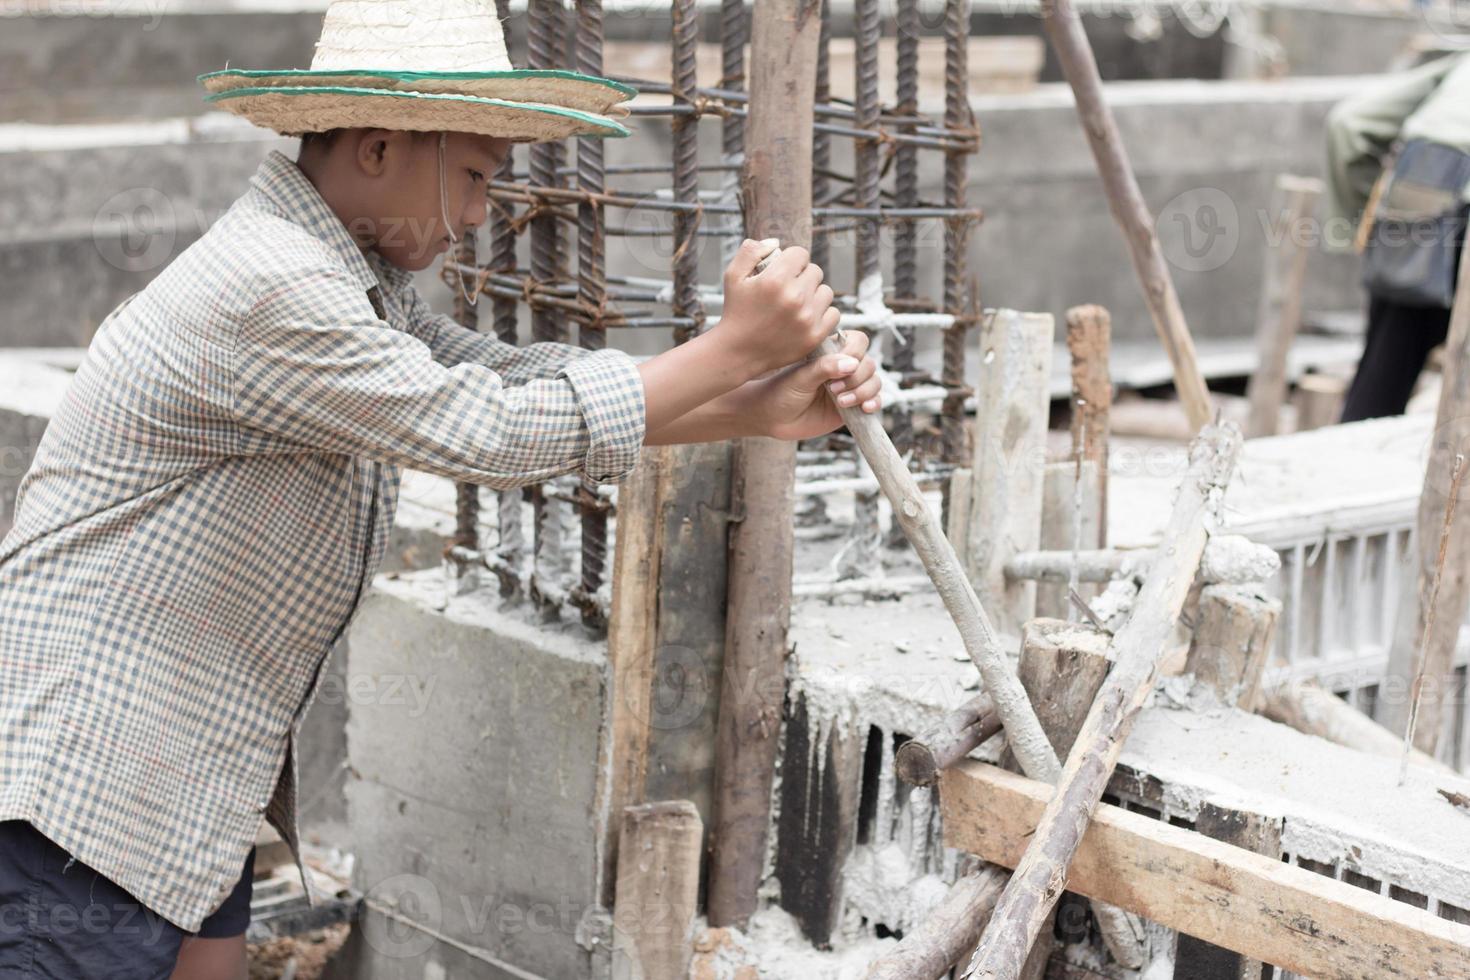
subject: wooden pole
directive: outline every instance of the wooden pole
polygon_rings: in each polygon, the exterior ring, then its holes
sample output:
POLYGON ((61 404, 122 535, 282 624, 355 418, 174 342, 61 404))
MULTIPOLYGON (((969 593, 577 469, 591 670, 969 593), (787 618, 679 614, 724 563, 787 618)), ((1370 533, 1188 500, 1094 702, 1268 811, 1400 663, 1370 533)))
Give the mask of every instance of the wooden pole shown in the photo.
POLYGON ((1275 627, 1282 608, 1281 603, 1248 586, 1208 585, 1200 594, 1198 618, 1185 667, 1197 680, 1213 689, 1225 705, 1253 705, 1259 695, 1263 675, 1275 636, 1275 627))
POLYGON ((1007 580, 1003 566, 1015 551, 1039 548, 1040 542, 1049 404, 1050 357, 1054 328, 1051 316, 1000 309, 984 321, 979 332, 980 374, 976 387, 977 401, 965 568, 984 606, 994 614, 999 628, 1013 635, 1034 615, 1035 585, 1027 580, 1007 580))
POLYGON ((686 980, 693 951, 693 924, 697 909, 703 828, 696 805, 686 800, 671 800, 626 807, 622 814, 616 894, 613 916, 613 980, 686 980))
POLYGON ((1240 431, 1231 424, 1206 427, 1190 447, 1190 462, 1162 538, 1172 546, 1162 551, 1146 577, 1131 616, 1111 642, 1115 665, 1093 704, 1024 857, 1008 885, 963 976, 991 980, 1016 978, 1039 930, 1066 882, 1067 870, 1108 781, 1137 713, 1153 688, 1161 658, 1198 569, 1207 538, 1206 518, 1211 507, 1219 507, 1241 444, 1240 431))
POLYGON ((1150 213, 1140 191, 1110 108, 1103 97, 1102 86, 1093 52, 1070 0, 1042 0, 1042 24, 1073 93, 1081 123, 1092 149, 1112 214, 1123 232, 1154 325, 1173 367, 1175 386, 1193 430, 1198 430, 1213 417, 1208 391, 1197 362, 1194 346, 1172 279, 1161 252, 1150 213))
POLYGON ((900 745, 895 754, 895 771, 899 777, 914 785, 930 785, 937 781, 939 772, 963 757, 1001 730, 1001 722, 989 696, 982 693, 947 715, 940 722, 900 745))
POLYGON ((1112 398, 1112 385, 1110 371, 1111 321, 1109 312, 1099 305, 1083 305, 1070 308, 1065 314, 1066 341, 1070 357, 1072 414, 1070 423, 1073 456, 1096 467, 1098 511, 1101 517, 1094 548, 1106 547, 1107 540, 1107 495, 1109 426, 1112 398))
MULTIPOLYGON (((1064 557, 1064 573, 1059 579, 1044 578, 1036 584, 1035 616, 1045 618, 1067 619, 1072 608, 1068 593, 1075 587, 1084 598, 1089 598, 1098 591, 1091 585, 1085 585, 1080 566, 1082 556, 1096 554, 1095 546, 1102 535, 1102 519, 1099 496, 1101 489, 1094 460, 1048 462, 1045 466, 1040 537, 1041 548, 1064 557)), ((1003 572, 1009 580, 1015 578, 1010 573, 1015 554, 1005 564, 1003 572)))
POLYGON ((1258 317, 1256 343, 1259 360, 1256 371, 1250 376, 1247 388, 1249 411, 1246 432, 1249 437, 1273 436, 1278 431, 1281 407, 1286 399, 1288 355, 1300 325, 1303 287, 1309 253, 1297 231, 1302 220, 1311 216, 1324 187, 1320 180, 1290 175, 1278 175, 1274 188, 1272 239, 1268 243, 1258 317))
MULTIPOLYGON (((1251 707, 1265 717, 1299 731, 1357 750, 1386 757, 1399 758, 1403 750, 1402 739, 1315 682, 1302 680, 1283 683, 1266 688, 1254 704, 1241 703, 1243 707, 1251 707)), ((1411 754, 1411 763, 1438 774, 1459 775, 1453 768, 1419 750, 1411 754)))
POLYGON ((896 948, 872 964, 865 980, 933 980, 944 975, 977 941, 992 911, 1007 877, 1005 870, 992 865, 987 865, 961 877, 944 898, 927 916, 918 928, 906 933, 896 948))
POLYGON ((1381 697, 1382 719, 1391 730, 1404 732, 1410 716, 1410 678, 1423 678, 1422 693, 1414 735, 1414 746, 1433 756, 1444 727, 1444 702, 1454 692, 1453 655, 1470 597, 1470 507, 1461 508, 1456 521, 1447 520, 1458 459, 1470 460, 1470 249, 1465 249, 1461 256, 1456 293, 1446 345, 1445 367, 1435 429, 1417 515, 1417 569, 1405 576, 1386 682, 1388 697, 1381 697))
MULTIPOLYGON (((764 859, 783 690, 770 679, 782 677, 790 615, 794 525, 792 517, 796 443, 754 437, 737 443, 732 493, 744 513, 731 529, 726 646, 716 749, 716 799, 708 903, 711 926, 743 926, 755 909, 764 859)), ((811 237, 811 174, 813 107, 820 16, 818 6, 808 0, 755 0, 752 18, 750 94, 745 163, 741 178, 748 236, 807 246, 811 237)))
MULTIPOLYGON (((1470 976, 1470 927, 1392 898, 1105 803, 1097 808, 1065 886, 1089 897, 1117 903, 1156 922, 1306 976, 1328 978, 1457 978, 1470 976)), ((965 760, 942 774, 940 793, 945 844, 1009 868, 1022 860, 1032 833, 1054 793, 1053 788, 974 760, 965 760)))

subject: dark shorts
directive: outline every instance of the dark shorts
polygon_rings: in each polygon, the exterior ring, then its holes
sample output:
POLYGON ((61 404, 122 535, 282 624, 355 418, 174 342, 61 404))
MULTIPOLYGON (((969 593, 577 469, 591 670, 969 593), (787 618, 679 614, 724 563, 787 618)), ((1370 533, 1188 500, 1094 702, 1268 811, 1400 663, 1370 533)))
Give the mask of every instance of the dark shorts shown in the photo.
POLYGON ((237 886, 195 935, 184 931, 144 906, 129 893, 72 856, 25 821, 0 821, 0 978, 43 978, 47 980, 102 978, 109 980, 165 980, 171 975, 183 941, 193 935, 205 938, 220 938, 244 934, 250 918, 252 850, 237 886))

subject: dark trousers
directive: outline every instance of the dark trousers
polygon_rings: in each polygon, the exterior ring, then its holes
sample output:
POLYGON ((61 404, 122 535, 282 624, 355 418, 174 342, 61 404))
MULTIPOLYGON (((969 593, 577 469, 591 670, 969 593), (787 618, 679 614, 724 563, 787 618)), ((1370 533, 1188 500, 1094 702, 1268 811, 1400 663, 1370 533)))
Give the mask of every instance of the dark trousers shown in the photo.
POLYGON ((1451 310, 1445 308, 1404 306, 1378 297, 1370 297, 1366 344, 1355 376, 1346 395, 1341 421, 1348 422, 1403 413, 1430 351, 1446 340, 1451 310))

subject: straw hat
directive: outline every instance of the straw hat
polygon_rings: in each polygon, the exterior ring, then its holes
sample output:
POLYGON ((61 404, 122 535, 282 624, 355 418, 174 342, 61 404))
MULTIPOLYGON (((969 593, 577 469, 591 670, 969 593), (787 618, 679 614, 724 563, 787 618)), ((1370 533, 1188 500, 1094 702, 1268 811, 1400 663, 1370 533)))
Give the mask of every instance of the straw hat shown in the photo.
POLYGON ((352 127, 480 133, 526 143, 556 140, 575 135, 625 136, 629 133, 615 118, 627 115, 620 103, 634 95, 634 89, 603 78, 556 70, 516 70, 510 62, 493 0, 330 0, 310 70, 221 70, 199 76, 210 102, 287 136, 352 127))

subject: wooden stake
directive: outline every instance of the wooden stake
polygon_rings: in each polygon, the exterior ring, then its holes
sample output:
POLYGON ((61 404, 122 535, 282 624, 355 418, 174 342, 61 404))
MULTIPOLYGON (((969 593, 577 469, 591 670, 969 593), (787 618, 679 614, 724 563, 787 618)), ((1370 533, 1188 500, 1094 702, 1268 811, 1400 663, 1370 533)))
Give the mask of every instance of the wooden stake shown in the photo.
POLYGON ((1123 232, 1154 325, 1173 367, 1175 386, 1193 431, 1205 425, 1213 414, 1205 381, 1199 368, 1194 347, 1175 287, 1159 246, 1152 217, 1140 191, 1110 107, 1103 98, 1102 85, 1093 52, 1070 0, 1042 0, 1042 24, 1073 92, 1082 127, 1092 149, 1112 214, 1123 232))
MULTIPOLYGON (((1097 809, 1072 863, 1066 887, 1090 897, 1116 903, 1159 923, 1305 976, 1328 978, 1402 977, 1451 979, 1470 976, 1470 927, 1380 894, 1105 803, 1097 809)), ((1054 793, 1053 788, 972 759, 945 770, 939 786, 945 844, 1009 868, 1022 861, 1032 833, 1054 793)))
POLYGON ((1241 437, 1237 427, 1228 424, 1206 427, 1190 447, 1190 461, 1169 521, 1160 538, 1172 546, 1160 552, 1138 595, 1133 613, 1110 645, 1116 664, 1088 714, 1075 745, 1023 859, 1006 888, 964 977, 1014 979, 1067 878, 1067 869, 1109 779, 1137 713, 1152 690, 1158 667, 1198 568, 1207 538, 1205 519, 1211 506, 1218 506, 1240 450, 1241 437))
MULTIPOLYGON (((1059 581, 1041 580, 1036 584, 1035 615, 1042 618, 1067 619, 1070 608, 1069 590, 1076 587, 1085 599, 1097 593, 1092 585, 1084 585, 1080 566, 1082 556, 1096 553, 1095 547, 1102 534, 1097 464, 1091 460, 1082 460, 1080 466, 1073 460, 1046 463, 1044 474, 1042 516, 1039 540, 1041 548, 1078 560, 1067 560, 1066 576, 1059 581)), ((1016 554, 1006 564, 1003 573, 1009 578, 1016 554)))
POLYGON ((1112 396, 1110 368, 1111 322, 1107 309, 1097 305, 1083 305, 1070 308, 1065 315, 1067 348, 1070 354, 1072 414, 1070 423, 1073 457, 1094 464, 1097 487, 1097 508, 1100 517, 1095 544, 1083 547, 1104 548, 1107 542, 1107 499, 1109 431, 1112 396))
POLYGON ((1000 719, 989 696, 982 693, 947 715, 943 720, 900 745, 895 756, 895 771, 898 776, 911 784, 928 786, 937 781, 939 772, 965 756, 1002 729, 1000 719))
POLYGON ((1208 585, 1200 594, 1198 618, 1185 667, 1196 679, 1214 690, 1224 704, 1253 705, 1259 696, 1261 682, 1275 636, 1275 627, 1282 608, 1280 601, 1265 597, 1255 588, 1244 586, 1208 585))
MULTIPOLYGON (((716 801, 708 905, 711 926, 743 926, 755 909, 765 853, 781 696, 769 679, 782 677, 790 614, 794 526, 792 517, 796 443, 748 438, 738 443, 732 491, 745 511, 731 529, 726 648, 716 758, 716 801)), ((745 166, 741 177, 747 236, 807 246, 811 237, 811 173, 813 106, 820 18, 818 6, 805 0, 755 0, 752 18, 750 93, 745 166)))
POLYGON ((1454 692, 1453 654, 1470 599, 1470 519, 1450 520, 1457 457, 1470 457, 1470 248, 1461 255, 1456 295, 1446 345, 1445 368, 1436 422, 1417 518, 1418 567, 1404 577, 1386 687, 1390 696, 1381 700, 1384 721, 1393 731, 1405 731, 1410 713, 1409 678, 1423 677, 1414 745, 1433 756, 1444 728, 1443 702, 1454 692))
POLYGON ((620 838, 616 896, 613 914, 613 980, 686 980, 693 951, 693 926, 697 905, 703 829, 697 808, 688 800, 673 800, 625 807, 620 838))
POLYGON ((1302 293, 1309 250, 1305 247, 1297 230, 1303 219, 1310 217, 1324 188, 1321 180, 1281 174, 1276 180, 1272 204, 1272 241, 1268 241, 1256 335, 1258 365, 1248 382, 1249 415, 1246 430, 1248 437, 1272 436, 1278 431, 1280 412, 1287 393, 1287 363, 1290 350, 1300 325, 1302 293))
POLYGON ((1034 614, 1035 586, 1031 581, 1006 579, 1003 566, 1016 551, 1036 549, 1040 541, 1049 403, 1050 357, 1054 328, 1051 316, 998 309, 979 330, 980 376, 977 385, 969 538, 966 549, 966 571, 986 609, 993 611, 999 628, 1013 635, 1034 614))
POLYGON ((1296 431, 1301 432, 1336 424, 1340 418, 1348 383, 1347 379, 1327 374, 1305 374, 1299 378, 1292 400, 1296 410, 1296 431))

